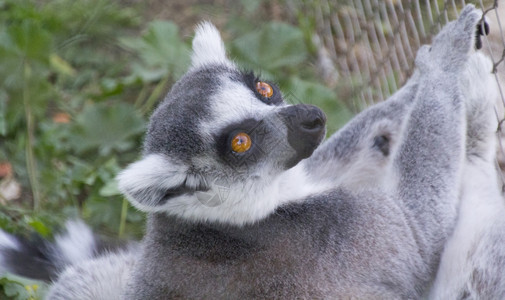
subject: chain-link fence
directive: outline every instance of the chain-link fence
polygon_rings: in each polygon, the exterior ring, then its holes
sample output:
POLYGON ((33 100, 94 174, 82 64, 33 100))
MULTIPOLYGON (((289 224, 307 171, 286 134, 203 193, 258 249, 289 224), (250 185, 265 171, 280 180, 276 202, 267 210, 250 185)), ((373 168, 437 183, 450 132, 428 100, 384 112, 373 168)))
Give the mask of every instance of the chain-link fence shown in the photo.
MULTIPOLYGON (((432 38, 447 22, 456 19, 463 6, 468 3, 472 3, 481 8, 491 29, 490 34, 483 39, 483 49, 493 61, 495 74, 500 88, 501 100, 496 105, 496 111, 500 126, 498 130, 499 141, 498 146, 498 165, 505 172, 505 11, 505 0, 479 0, 475 1, 455 0, 322 0, 315 1, 293 0, 287 2, 291 11, 303 11, 305 15, 314 18, 316 35, 314 41, 319 50, 319 68, 326 83, 337 88, 341 96, 351 109, 357 112, 372 104, 386 99, 405 83, 412 71, 417 50, 421 45, 430 43, 432 38)), ((505 184, 505 176, 501 179, 505 184)))

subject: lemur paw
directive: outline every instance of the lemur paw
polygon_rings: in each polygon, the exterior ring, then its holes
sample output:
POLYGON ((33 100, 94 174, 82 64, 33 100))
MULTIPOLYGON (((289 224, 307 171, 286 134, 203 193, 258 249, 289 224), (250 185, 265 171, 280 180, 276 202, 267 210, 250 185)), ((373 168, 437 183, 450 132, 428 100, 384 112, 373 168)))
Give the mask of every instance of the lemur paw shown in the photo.
POLYGON ((477 25, 482 17, 482 12, 478 10, 472 5, 467 5, 461 13, 460 17, 456 20, 451 22, 444 26, 440 33, 435 37, 431 46, 424 46, 420 49, 416 58, 416 66, 422 71, 429 71, 435 69, 439 69, 451 73, 459 73, 464 66, 469 57, 469 53, 473 48, 477 38, 476 29, 482 27, 477 25))

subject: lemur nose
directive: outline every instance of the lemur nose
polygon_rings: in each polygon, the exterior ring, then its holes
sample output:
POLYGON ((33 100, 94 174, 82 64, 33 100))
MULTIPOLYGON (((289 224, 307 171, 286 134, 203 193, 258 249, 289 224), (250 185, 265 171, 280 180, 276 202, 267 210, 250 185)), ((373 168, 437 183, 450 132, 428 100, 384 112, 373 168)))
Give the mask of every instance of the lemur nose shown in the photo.
POLYGON ((305 118, 301 118, 300 122, 300 126, 302 130, 310 132, 317 131, 324 129, 324 128, 326 121, 326 116, 321 110, 314 106, 308 106, 305 118))
POLYGON ((318 107, 311 105, 300 104, 287 107, 280 114, 284 121, 290 130, 300 131, 303 133, 316 133, 324 129, 326 121, 326 116, 318 107))
POLYGON ((311 105, 300 104, 286 107, 279 112, 279 115, 287 127, 287 140, 297 154, 292 163, 296 163, 302 159, 310 156, 315 149, 320 143, 324 137, 325 131, 326 116, 318 107, 311 105))

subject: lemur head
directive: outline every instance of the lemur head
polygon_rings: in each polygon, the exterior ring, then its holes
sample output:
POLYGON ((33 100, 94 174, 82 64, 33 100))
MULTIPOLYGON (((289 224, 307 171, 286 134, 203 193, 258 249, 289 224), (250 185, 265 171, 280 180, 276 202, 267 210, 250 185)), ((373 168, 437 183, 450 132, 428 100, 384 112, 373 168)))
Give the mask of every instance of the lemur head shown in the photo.
POLYGON ((316 107, 308 105, 287 105, 277 86, 272 83, 263 81, 250 72, 242 72, 226 56, 224 45, 216 28, 209 23, 203 23, 197 29, 193 43, 192 64, 188 72, 173 87, 151 117, 145 141, 143 157, 140 161, 133 163, 118 176, 119 187, 135 207, 145 212, 163 212, 194 221, 207 221, 241 225, 262 219, 283 202, 288 194, 283 189, 283 184, 297 163, 311 155, 325 135, 325 117, 322 111, 316 107))

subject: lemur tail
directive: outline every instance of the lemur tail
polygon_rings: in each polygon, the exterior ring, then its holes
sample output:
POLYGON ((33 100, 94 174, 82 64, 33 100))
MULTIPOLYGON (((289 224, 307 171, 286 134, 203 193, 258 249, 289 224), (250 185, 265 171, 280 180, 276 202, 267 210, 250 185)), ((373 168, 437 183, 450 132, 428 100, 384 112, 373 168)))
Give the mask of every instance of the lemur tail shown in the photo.
POLYGON ((0 274, 7 272, 26 277, 46 281, 55 280, 60 272, 68 265, 75 264, 94 257, 102 251, 99 239, 94 235, 89 227, 79 220, 67 221, 63 232, 55 236, 54 241, 50 242, 39 237, 30 240, 15 236, 0 230, 0 274))

